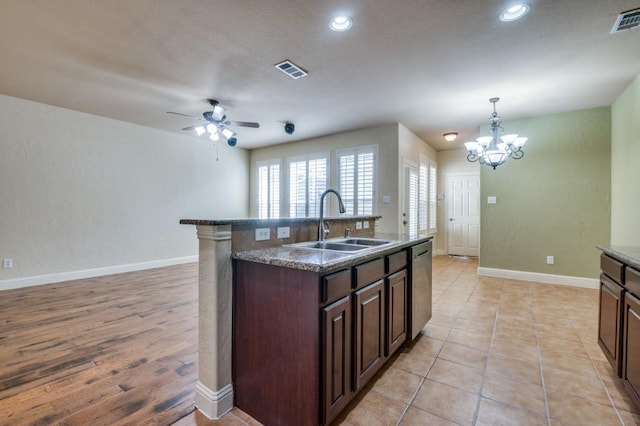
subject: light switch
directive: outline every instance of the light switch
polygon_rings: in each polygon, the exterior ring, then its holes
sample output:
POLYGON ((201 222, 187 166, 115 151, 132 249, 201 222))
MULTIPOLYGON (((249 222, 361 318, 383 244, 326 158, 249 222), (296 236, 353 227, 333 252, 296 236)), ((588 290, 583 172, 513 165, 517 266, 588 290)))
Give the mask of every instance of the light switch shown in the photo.
POLYGON ((497 204, 497 197, 495 196, 488 196, 487 203, 490 204, 497 204))
POLYGON ((382 203, 384 204, 388 204, 391 203, 391 197, 388 195, 383 195, 382 199, 382 203))

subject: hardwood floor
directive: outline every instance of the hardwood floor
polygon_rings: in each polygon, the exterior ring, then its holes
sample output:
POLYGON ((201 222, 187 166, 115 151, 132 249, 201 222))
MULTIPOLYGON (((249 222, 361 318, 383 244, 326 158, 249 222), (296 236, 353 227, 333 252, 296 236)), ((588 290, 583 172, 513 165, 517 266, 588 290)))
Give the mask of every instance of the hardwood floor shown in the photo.
POLYGON ((53 424, 76 425, 169 425, 194 411, 194 389, 197 378, 197 326, 198 304, 197 263, 0 292, 0 425, 48 425, 53 424))

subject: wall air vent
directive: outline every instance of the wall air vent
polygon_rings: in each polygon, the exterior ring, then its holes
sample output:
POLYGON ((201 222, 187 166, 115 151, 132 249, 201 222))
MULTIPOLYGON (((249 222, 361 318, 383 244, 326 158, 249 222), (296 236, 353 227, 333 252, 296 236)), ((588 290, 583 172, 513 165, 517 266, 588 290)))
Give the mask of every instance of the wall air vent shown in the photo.
POLYGON ((274 65, 276 68, 289 76, 294 79, 299 79, 305 77, 308 73, 300 67, 295 64, 289 60, 285 60, 281 62, 274 65))
POLYGON ((629 30, 640 25, 640 8, 621 13, 617 18, 615 23, 611 31, 611 34, 617 33, 622 31, 629 30))

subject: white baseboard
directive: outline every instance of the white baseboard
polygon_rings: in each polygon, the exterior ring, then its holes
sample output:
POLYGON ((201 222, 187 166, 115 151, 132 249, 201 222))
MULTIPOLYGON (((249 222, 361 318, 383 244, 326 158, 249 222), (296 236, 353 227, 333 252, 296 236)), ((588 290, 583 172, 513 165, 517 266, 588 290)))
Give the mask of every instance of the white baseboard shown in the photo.
POLYGON ((535 282, 551 284, 564 285, 576 287, 598 289, 600 285, 598 278, 589 278, 569 276, 530 272, 481 267, 478 267, 478 275, 500 278, 504 278, 516 280, 535 282))
POLYGON ((198 255, 165 259, 129 264, 66 272, 49 274, 29 277, 5 280, 0 280, 0 291, 54 283, 72 280, 82 279, 114 274, 155 268, 174 265, 194 262, 198 262, 198 255))
POLYGON ((211 419, 219 419, 233 408, 233 388, 231 384, 228 384, 218 391, 213 391, 199 381, 198 380, 195 390, 195 405, 204 415, 211 419))

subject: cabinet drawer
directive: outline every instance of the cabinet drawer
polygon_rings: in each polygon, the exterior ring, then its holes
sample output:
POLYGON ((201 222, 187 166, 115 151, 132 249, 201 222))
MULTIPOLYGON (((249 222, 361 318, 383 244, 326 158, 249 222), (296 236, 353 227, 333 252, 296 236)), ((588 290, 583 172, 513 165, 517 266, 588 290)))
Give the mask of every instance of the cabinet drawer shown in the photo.
POLYGON ((351 275, 350 270, 347 269, 322 277, 321 282, 321 295, 322 303, 331 302, 349 294, 351 287, 351 275))
POLYGON ((627 267, 625 271, 625 283, 624 285, 626 289, 636 297, 640 298, 640 271, 629 267, 627 267))
POLYGON ((625 280, 624 273, 624 265, 616 260, 604 254, 601 254, 601 268, 602 272, 620 284, 624 284, 625 280))
POLYGON ((406 267, 407 263, 407 251, 403 249, 403 251, 386 256, 385 261, 386 259, 386 273, 388 274, 393 273, 397 271, 406 267))
POLYGON ((383 278, 385 274, 384 267, 384 262, 382 258, 377 259, 354 267, 355 277, 354 284, 356 289, 363 287, 376 281, 383 278))

